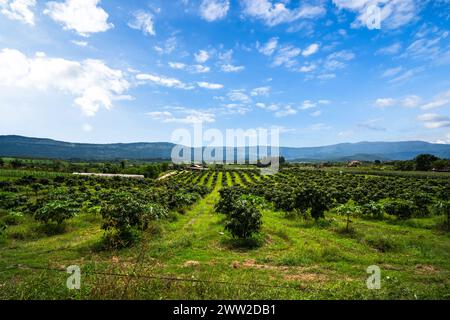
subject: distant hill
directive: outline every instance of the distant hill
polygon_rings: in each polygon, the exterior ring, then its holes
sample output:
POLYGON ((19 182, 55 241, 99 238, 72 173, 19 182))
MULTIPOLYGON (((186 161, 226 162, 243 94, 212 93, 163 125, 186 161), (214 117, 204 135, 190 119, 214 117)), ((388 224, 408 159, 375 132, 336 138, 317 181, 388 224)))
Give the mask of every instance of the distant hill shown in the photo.
MULTIPOLYGON (((120 159, 141 160, 170 160, 174 144, 165 142, 149 143, 103 144, 89 144, 62 142, 49 139, 33 138, 18 136, 0 136, 0 156, 42 158, 72 160, 78 159, 83 160, 116 160, 120 159)), ((411 141, 407 142, 372 142, 346 143, 320 147, 300 148, 281 147, 279 153, 289 161, 301 161, 310 162, 315 161, 384 160, 405 160, 412 159, 419 154, 426 153, 433 154, 441 158, 450 158, 450 145, 429 143, 418 141, 411 141)))
POLYGON ((171 151, 175 144, 168 143, 140 143, 118 144, 92 144, 72 143, 57 141, 49 139, 33 138, 18 136, 0 136, 0 156, 25 157, 60 159, 105 160, 128 159, 144 160, 161 159, 170 159, 171 155, 171 151))

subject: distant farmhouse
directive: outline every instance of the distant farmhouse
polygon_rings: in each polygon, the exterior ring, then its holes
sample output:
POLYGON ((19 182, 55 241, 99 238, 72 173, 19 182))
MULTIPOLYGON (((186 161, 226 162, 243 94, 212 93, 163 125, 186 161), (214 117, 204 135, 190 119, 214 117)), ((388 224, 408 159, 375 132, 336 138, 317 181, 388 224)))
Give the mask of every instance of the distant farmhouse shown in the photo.
POLYGON ((191 165, 188 169, 192 171, 201 171, 209 169, 205 165, 193 164, 195 165, 191 165))
POLYGON ((350 162, 349 162, 347 166, 350 167, 359 167, 362 163, 359 161, 352 161, 350 162))

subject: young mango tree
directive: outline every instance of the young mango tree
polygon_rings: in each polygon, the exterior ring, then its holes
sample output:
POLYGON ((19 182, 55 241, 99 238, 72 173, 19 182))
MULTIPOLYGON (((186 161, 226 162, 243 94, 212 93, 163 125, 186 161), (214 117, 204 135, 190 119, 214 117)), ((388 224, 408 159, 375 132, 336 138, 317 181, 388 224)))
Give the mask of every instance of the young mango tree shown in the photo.
POLYGON ((79 211, 78 206, 75 202, 64 200, 55 200, 46 203, 40 208, 35 212, 34 217, 36 220, 42 222, 46 224, 52 223, 56 223, 60 226, 66 220, 71 218, 76 215, 79 211))
POLYGON ((412 201, 405 200, 401 199, 394 199, 388 201, 384 203, 384 209, 388 214, 396 217, 399 219, 408 219, 412 217, 413 213, 417 211, 417 208, 412 201))
POLYGON ((129 245, 136 240, 139 231, 143 231, 147 229, 151 221, 160 219, 167 216, 167 210, 163 207, 159 205, 151 203, 147 203, 129 192, 118 192, 110 196, 108 200, 102 203, 100 211, 104 220, 102 228, 106 232, 105 236, 113 246, 124 247, 129 245))
POLYGON ((449 230, 450 232, 450 200, 446 201, 440 201, 435 204, 433 208, 436 215, 442 215, 446 217, 446 222, 447 230, 449 230))
POLYGON ((332 201, 326 192, 315 187, 308 187, 300 189, 296 192, 295 199, 295 207, 303 212, 309 208, 311 209, 311 215, 316 221, 320 218, 324 218, 326 210, 330 208, 332 201))
POLYGON ((260 212, 255 205, 251 201, 247 200, 237 200, 234 204, 232 209, 227 216, 225 224, 225 229, 231 233, 233 237, 241 239, 247 239, 251 238, 253 234, 257 233, 261 230, 262 222, 262 216, 260 212))
POLYGON ((335 212, 340 215, 346 217, 346 229, 347 233, 350 229, 350 224, 351 220, 350 218, 354 216, 358 216, 361 214, 361 210, 359 206, 358 207, 352 199, 345 204, 341 205, 336 208, 335 207, 335 212))

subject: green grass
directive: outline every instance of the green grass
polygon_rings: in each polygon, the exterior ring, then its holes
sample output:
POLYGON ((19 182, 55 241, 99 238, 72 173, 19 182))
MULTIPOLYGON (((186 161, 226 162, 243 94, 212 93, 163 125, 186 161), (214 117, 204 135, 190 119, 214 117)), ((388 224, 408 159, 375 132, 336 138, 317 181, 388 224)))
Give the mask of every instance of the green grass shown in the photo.
MULTIPOLYGON (((101 251, 97 248, 102 236, 101 217, 87 214, 80 215, 67 222, 65 233, 51 236, 45 234, 39 224, 29 217, 18 225, 7 228, 6 238, 0 244, 0 299, 383 299, 450 299, 450 235, 439 231, 434 227, 440 218, 433 217, 400 222, 353 219, 351 232, 344 232, 345 219, 328 213, 327 220, 319 223, 308 220, 286 218, 284 213, 267 208, 263 210, 262 244, 255 247, 235 241, 223 229, 223 216, 214 213, 214 205, 218 201, 223 173, 219 171, 214 191, 187 210, 185 214, 175 214, 175 219, 160 221, 146 233, 141 241, 133 247, 117 251, 101 251), (80 291, 70 291, 65 287, 67 275, 63 270, 70 265, 80 265, 82 272, 82 287, 80 291), (366 286, 366 268, 371 265, 378 265, 382 272, 382 290, 368 290, 366 286), (118 277, 124 273, 140 277, 118 277)), ((228 183, 232 183, 230 173, 226 171, 228 183)), ((208 185, 212 178, 200 181, 208 185)))

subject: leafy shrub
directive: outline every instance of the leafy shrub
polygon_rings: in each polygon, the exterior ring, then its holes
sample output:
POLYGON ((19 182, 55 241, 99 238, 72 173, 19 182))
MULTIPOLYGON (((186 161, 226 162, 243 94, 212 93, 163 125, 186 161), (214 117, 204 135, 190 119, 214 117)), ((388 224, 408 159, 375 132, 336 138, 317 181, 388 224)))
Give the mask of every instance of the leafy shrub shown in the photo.
POLYGON ((7 215, 0 219, 0 221, 1 221, 8 226, 11 226, 20 224, 23 219, 23 214, 18 212, 11 212, 7 214, 7 215))
POLYGON ((384 214, 383 205, 373 201, 370 201, 370 202, 361 206, 361 214, 365 217, 367 217, 375 219, 383 219, 384 214))
POLYGON ((60 225, 66 220, 71 218, 77 214, 78 212, 77 204, 73 202, 61 200, 56 200, 45 203, 41 208, 39 208, 36 212, 34 216, 36 220, 48 224, 52 222, 56 223, 60 225))
POLYGON ((427 194, 422 192, 417 192, 419 193, 413 193, 411 197, 410 196, 411 201, 415 204, 416 210, 415 215, 419 217, 424 217, 429 215, 430 211, 428 207, 432 202, 432 200, 431 196, 427 194))
POLYGON ((233 187, 228 187, 222 188, 219 192, 220 196, 220 200, 218 202, 215 206, 215 211, 219 213, 221 213, 227 215, 231 214, 234 210, 235 208, 235 204, 241 197, 244 193, 244 191, 241 187, 237 186, 231 186, 233 187))
POLYGON ((128 192, 117 192, 110 197, 106 202, 102 203, 101 212, 104 222, 102 227, 105 231, 105 237, 109 244, 114 246, 121 247, 127 246, 134 242, 138 236, 139 232, 147 229, 151 221, 160 219, 167 216, 167 210, 161 206, 156 204, 148 203, 128 192))
POLYGON ((248 239, 252 237, 252 235, 259 232, 261 228, 262 224, 262 216, 258 209, 251 201, 247 200, 238 200, 233 203, 233 209, 228 214, 225 223, 225 229, 229 231, 233 237, 241 239, 248 239))
POLYGON ((302 211, 306 211, 307 209, 311 209, 311 216, 315 219, 324 218, 324 213, 331 205, 332 200, 331 199, 326 192, 317 188, 313 187, 306 187, 301 189, 296 193, 295 198, 295 207, 302 211))
POLYGON ((14 209, 19 207, 23 205, 27 202, 27 197, 20 195, 13 194, 7 193, 0 193, 0 208, 9 210, 10 209, 14 209))
POLYGON ((440 201, 436 203, 433 207, 433 212, 437 215, 442 215, 446 217, 446 224, 447 230, 450 230, 450 200, 446 201, 440 201))
POLYGON ((411 218, 413 214, 416 210, 417 208, 415 207, 413 202, 407 200, 399 199, 392 199, 394 200, 389 200, 384 203, 384 208, 386 212, 390 215, 397 217, 399 219, 407 219, 411 218))

